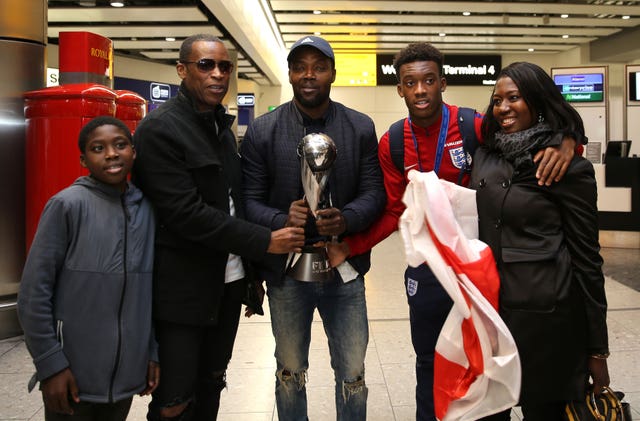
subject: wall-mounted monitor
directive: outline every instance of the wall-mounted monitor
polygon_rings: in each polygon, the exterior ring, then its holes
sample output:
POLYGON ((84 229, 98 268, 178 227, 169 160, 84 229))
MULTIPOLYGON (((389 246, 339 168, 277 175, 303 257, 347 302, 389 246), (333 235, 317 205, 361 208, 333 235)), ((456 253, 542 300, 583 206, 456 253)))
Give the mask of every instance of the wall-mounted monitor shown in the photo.
POLYGON ((566 100, 573 103, 578 102, 602 102, 604 99, 604 73, 574 73, 572 74, 555 74, 553 77, 556 85, 566 100))
POLYGON ((627 75, 629 75, 628 86, 629 101, 640 101, 640 71, 632 71, 627 75))

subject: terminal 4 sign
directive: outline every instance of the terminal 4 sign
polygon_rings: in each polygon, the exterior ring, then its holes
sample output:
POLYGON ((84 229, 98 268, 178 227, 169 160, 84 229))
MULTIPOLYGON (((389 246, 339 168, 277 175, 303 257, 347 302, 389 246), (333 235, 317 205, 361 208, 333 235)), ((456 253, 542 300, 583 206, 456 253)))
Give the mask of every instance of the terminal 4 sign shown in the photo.
MULTIPOLYGON (((501 69, 501 56, 497 55, 445 55, 443 69, 443 74, 447 81, 447 85, 475 86, 494 85, 496 81, 496 77, 501 69)), ((379 54, 377 57, 377 85, 395 85, 398 83, 393 65, 393 61, 394 55, 385 55, 379 54)))

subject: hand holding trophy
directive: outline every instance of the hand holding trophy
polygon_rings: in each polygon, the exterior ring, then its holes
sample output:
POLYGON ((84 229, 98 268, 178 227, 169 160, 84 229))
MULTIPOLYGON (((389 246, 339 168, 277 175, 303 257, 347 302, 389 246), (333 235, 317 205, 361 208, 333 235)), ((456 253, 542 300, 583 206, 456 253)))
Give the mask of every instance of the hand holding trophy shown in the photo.
MULTIPOLYGON (((337 149, 332 139, 324 133, 313 133, 305 136, 298 145, 297 151, 300 158, 302 183, 306 201, 313 216, 318 218, 318 210, 330 207, 329 194, 326 190, 332 166, 337 156, 337 149)), ((287 275, 295 279, 308 282, 326 281, 332 279, 333 275, 327 252, 325 247, 315 247, 311 245, 305 245, 300 256, 287 271, 287 275)))

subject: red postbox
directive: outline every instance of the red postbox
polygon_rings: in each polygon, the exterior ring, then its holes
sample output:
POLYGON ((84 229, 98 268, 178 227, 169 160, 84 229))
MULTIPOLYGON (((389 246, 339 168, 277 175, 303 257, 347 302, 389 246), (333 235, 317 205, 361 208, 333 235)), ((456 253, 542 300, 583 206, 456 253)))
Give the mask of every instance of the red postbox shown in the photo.
POLYGON ((56 193, 71 184, 78 177, 87 173, 79 161, 78 136, 82 126, 94 117, 104 115, 116 116, 116 93, 105 86, 88 83, 81 83, 48 88, 25 93, 26 146, 25 150, 26 164, 26 201, 25 206, 26 246, 28 251, 35 233, 41 212, 48 199, 56 193))
POLYGON ((59 36, 59 76, 60 84, 87 83, 96 83, 113 88, 113 43, 110 39, 97 34, 84 31, 60 31, 59 36))
POLYGON ((114 90, 117 96, 116 101, 116 117, 121 120, 128 126, 132 133, 134 132, 138 124, 145 116, 147 107, 146 100, 141 96, 133 91, 123 90, 114 90))

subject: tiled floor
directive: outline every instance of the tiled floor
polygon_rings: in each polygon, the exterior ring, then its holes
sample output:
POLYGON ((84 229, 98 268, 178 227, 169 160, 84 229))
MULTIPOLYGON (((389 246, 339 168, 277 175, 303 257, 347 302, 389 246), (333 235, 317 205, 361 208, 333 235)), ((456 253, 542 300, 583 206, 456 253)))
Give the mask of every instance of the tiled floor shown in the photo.
MULTIPOLYGON (((414 353, 410 342, 407 306, 402 283, 403 263, 402 245, 398 236, 394 235, 374 249, 372 270, 367 277, 367 295, 370 326, 370 340, 366 361, 366 380, 369 388, 368 420, 414 420, 414 353)), ((640 251, 635 250, 603 249, 609 306, 609 322, 611 353, 609 364, 613 387, 626 393, 636 418, 640 420, 640 296, 638 275, 640 251)), ((274 343, 270 328, 269 317, 242 318, 232 360, 228 372, 228 389, 223 392, 219 421, 264 421, 277 420, 273 393, 275 364, 273 356, 274 343)), ((21 337, 0 340, 0 420, 43 420, 42 405, 39 393, 26 393, 26 384, 33 370, 31 361, 21 337)), ((308 378, 309 415, 312 421, 335 420, 334 389, 325 335, 319 320, 314 321, 308 378)), ((135 398, 129 420, 145 420, 147 399, 135 398)), ((512 420, 520 420, 517 408, 512 415, 512 420)))

